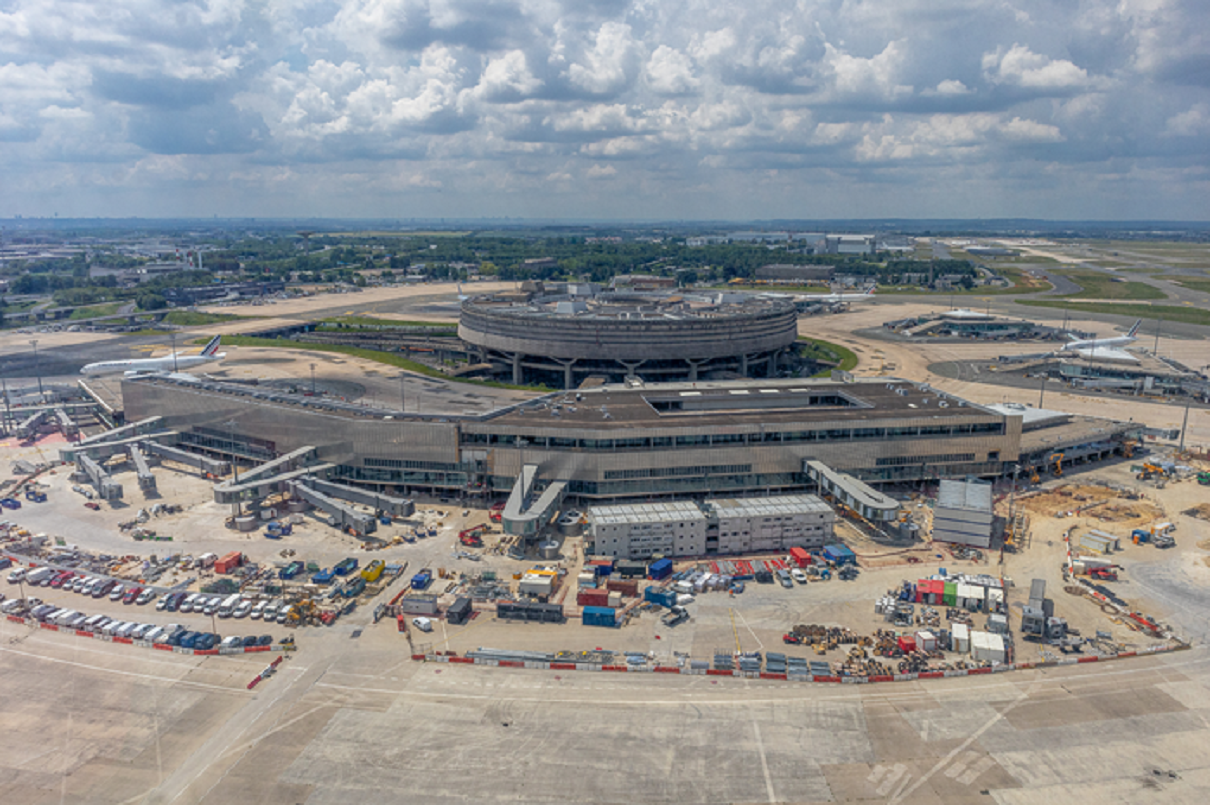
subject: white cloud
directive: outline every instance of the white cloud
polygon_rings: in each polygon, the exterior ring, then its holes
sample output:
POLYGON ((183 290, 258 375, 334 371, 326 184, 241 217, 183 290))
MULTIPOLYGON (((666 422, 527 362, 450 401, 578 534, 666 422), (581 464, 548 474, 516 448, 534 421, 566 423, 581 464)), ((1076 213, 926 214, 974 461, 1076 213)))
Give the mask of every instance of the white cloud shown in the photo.
POLYGON ((1203 103, 1199 103, 1185 111, 1174 115, 1168 118, 1164 130, 1166 134, 1185 137, 1202 136, 1210 135, 1210 105, 1203 103))
POLYGON ((1088 72, 1068 60, 1055 59, 1033 52, 1027 45, 1015 44, 1006 51, 1001 49, 984 55, 982 61, 983 69, 990 81, 1036 90, 1057 90, 1078 89, 1090 86, 1091 82, 1088 72))
POLYGON ((697 88, 701 83, 694 75, 693 62, 687 55, 662 43, 652 53, 646 65, 646 72, 648 84, 656 94, 669 95, 677 95, 689 92, 697 88))
POLYGON ((926 93, 938 96, 949 97, 959 96, 971 94, 972 90, 961 81, 954 79, 947 79, 942 81, 932 90, 927 90, 926 93))
POLYGON ((617 22, 606 22, 596 31, 593 48, 584 55, 584 61, 571 64, 568 70, 568 77, 574 85, 592 94, 605 95, 619 92, 629 84, 637 70, 639 48, 632 38, 631 26, 617 22))
POLYGON ((594 179, 606 178, 615 176, 619 173, 613 165, 604 165, 594 164, 588 168, 585 174, 587 178, 594 179))

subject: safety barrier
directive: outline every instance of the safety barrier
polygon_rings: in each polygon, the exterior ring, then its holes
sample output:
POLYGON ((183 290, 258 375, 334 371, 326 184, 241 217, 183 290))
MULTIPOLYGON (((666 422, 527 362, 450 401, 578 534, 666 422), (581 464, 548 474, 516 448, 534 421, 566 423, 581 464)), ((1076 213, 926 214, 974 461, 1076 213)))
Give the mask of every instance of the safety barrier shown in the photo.
POLYGON ((1188 649, 1191 645, 1184 643, 1162 645, 1111 655, 1101 655, 1045 661, 1003 664, 987 667, 866 676, 840 676, 790 672, 774 673, 709 668, 695 669, 689 666, 633 665, 605 665, 597 663, 582 663, 506 660, 451 656, 447 654, 415 654, 410 657, 415 661, 543 670, 631 673, 662 673, 686 675, 700 675, 780 681, 859 685, 922 680, 955 678, 1108 661, 1188 649))

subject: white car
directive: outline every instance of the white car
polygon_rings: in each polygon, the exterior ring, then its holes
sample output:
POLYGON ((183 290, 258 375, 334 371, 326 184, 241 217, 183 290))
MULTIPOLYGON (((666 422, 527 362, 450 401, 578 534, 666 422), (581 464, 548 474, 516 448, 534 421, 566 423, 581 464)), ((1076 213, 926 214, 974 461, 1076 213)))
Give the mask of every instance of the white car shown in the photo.
POLYGON ((157 595, 155 591, 149 588, 145 588, 138 596, 136 599, 136 605, 145 605, 155 599, 157 595))
POLYGON ((791 576, 798 584, 806 584, 808 580, 806 575, 800 568, 793 568, 789 571, 791 576))
POLYGON ((7 579, 10 584, 15 584, 23 580, 26 574, 25 568, 17 568, 8 575, 7 579))
POLYGON ((125 595, 126 588, 123 584, 119 583, 114 586, 110 592, 109 597, 110 601, 118 601, 125 595))
POLYGON ((232 617, 238 619, 243 618, 249 615, 253 608, 253 603, 245 598, 236 606, 232 613, 232 617))
POLYGON ((433 628, 431 619, 426 617, 421 616, 413 619, 412 624, 418 629, 423 632, 431 632, 433 628))
POLYGON ((261 618, 265 610, 268 605, 268 601, 262 600, 255 603, 249 614, 251 619, 256 620, 261 618))

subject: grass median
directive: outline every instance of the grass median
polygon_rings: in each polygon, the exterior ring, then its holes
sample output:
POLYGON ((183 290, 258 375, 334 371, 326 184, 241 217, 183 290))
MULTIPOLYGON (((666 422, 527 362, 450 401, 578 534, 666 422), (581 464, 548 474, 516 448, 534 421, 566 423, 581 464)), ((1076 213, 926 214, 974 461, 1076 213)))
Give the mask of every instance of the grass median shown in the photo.
MULTIPOLYGON (((800 336, 796 342, 803 356, 811 359, 835 363, 837 368, 846 371, 852 371, 858 364, 858 358, 855 353, 843 346, 823 340, 800 336)), ((826 369, 815 374, 814 377, 823 377, 828 375, 832 369, 826 369)))
POLYGON ((1072 312, 1126 316, 1146 320, 1161 318, 1166 321, 1202 325, 1210 325, 1210 311, 1195 307, 1173 306, 1159 306, 1142 304, 1120 303, 1073 302, 1030 300, 1016 300, 1016 304, 1068 310, 1072 312))

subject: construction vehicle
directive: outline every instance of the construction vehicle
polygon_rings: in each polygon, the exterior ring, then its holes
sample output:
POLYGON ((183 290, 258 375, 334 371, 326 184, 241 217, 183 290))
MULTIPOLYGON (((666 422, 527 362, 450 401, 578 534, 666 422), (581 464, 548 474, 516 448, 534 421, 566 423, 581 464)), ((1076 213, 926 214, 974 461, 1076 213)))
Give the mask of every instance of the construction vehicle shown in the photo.
POLYGON ((1148 462, 1141 465, 1141 470, 1135 477, 1140 480, 1148 480, 1154 477, 1158 477, 1163 478, 1167 476, 1167 472, 1162 466, 1148 462))
POLYGON ((1113 566, 1107 566, 1105 567, 1092 567, 1088 569, 1087 574, 1091 579, 1103 581, 1118 581, 1118 574, 1113 566))
POLYGON ((1060 452, 1061 453, 1054 453, 1047 459, 1047 463, 1053 462, 1053 474, 1055 478, 1062 477, 1063 473, 1061 464, 1065 454, 1060 452))
POLYGON ((432 570, 425 568, 413 576, 411 583, 412 588, 416 590, 424 590, 428 587, 432 580, 432 570))
POLYGON ((468 529, 464 530, 459 533, 459 541, 463 546, 479 548, 484 546, 482 536, 489 531, 490 527, 488 524, 480 524, 468 529))
POLYGON ((493 522, 501 522, 504 508, 506 503, 500 502, 492 505, 489 512, 489 519, 493 522))

